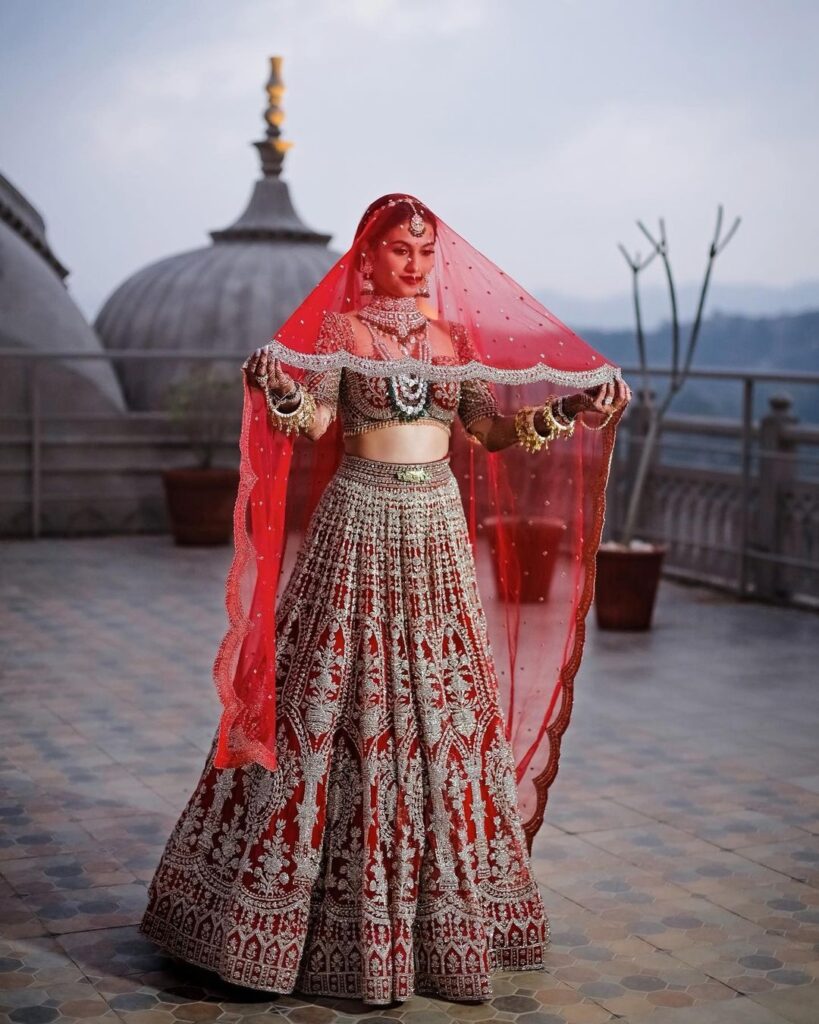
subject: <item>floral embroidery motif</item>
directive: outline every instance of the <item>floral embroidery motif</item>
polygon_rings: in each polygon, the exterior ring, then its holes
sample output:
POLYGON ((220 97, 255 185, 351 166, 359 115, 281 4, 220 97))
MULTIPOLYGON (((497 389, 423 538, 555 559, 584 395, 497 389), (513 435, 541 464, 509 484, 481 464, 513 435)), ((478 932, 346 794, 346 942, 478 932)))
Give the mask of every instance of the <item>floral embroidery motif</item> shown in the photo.
POLYGON ((378 1005, 425 991, 459 1001, 492 997, 492 971, 542 969, 549 938, 548 920, 532 872, 516 801, 515 766, 507 739, 458 483, 446 460, 427 464, 428 479, 397 479, 388 465, 346 454, 319 501, 277 606, 277 771, 252 764, 233 769, 214 768, 215 739, 195 789, 169 838, 152 882, 140 931, 178 956, 215 971, 235 984, 268 991, 350 996, 378 1005))

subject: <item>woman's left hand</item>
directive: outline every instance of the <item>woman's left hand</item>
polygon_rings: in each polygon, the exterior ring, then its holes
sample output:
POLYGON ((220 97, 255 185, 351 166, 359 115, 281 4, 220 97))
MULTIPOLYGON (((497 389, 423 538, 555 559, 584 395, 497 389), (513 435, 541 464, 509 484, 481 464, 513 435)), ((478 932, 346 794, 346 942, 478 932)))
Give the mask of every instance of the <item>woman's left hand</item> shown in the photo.
POLYGON ((563 407, 569 415, 573 416, 586 411, 597 412, 604 416, 612 415, 627 405, 632 397, 631 389, 625 381, 620 378, 615 381, 604 384, 597 388, 586 389, 582 392, 568 396, 563 401, 563 407))

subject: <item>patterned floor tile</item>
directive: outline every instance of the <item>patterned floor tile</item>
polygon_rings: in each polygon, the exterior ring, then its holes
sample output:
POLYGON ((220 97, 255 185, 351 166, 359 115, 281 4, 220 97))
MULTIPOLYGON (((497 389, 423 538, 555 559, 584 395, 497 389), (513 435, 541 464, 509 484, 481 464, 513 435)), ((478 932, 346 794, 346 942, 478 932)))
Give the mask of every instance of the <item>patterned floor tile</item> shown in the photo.
POLYGON ((27 904, 50 932, 56 934, 124 925, 138 921, 144 909, 146 894, 145 886, 140 884, 96 885, 90 888, 75 890, 62 890, 49 894, 32 895, 27 897, 27 904))
POLYGON ((813 886, 819 886, 819 837, 806 836, 801 839, 763 845, 743 847, 741 854, 749 860, 770 868, 796 880, 808 883, 813 886))
POLYGON ((584 801, 564 802, 554 808, 550 816, 550 825, 570 834, 581 834, 610 829, 614 827, 625 827, 651 823, 652 819, 646 815, 617 804, 610 800, 598 799, 584 801))
POLYGON ((0 939, 0 1019, 21 1024, 52 1021, 91 1020, 118 1021, 117 1016, 75 964, 67 958, 56 940, 48 935, 30 938, 0 939))
POLYGON ((788 880, 773 886, 751 886, 741 890, 732 889, 723 893, 717 892, 710 894, 711 901, 754 923, 769 935, 781 936, 804 943, 819 945, 819 890, 807 884, 788 880))
POLYGON ((0 873, 19 896, 35 896, 42 900, 56 894, 77 890, 92 890, 96 887, 130 883, 136 880, 133 874, 108 852, 83 845, 75 853, 40 857, 32 857, 0 862, 0 873))
MULTIPOLYGON (((557 893, 588 910, 602 913, 614 907, 639 907, 670 899, 685 899, 688 895, 688 890, 670 883, 660 875, 624 863, 615 871, 583 871, 570 874, 566 872, 543 872, 547 879, 546 886, 550 893, 557 893)), ((555 896, 549 896, 550 902, 555 896)))
POLYGON ((589 947, 575 947, 569 953, 571 961, 554 972, 556 977, 611 1012, 628 1018, 650 1016, 657 1007, 670 1008, 693 1007, 731 1000, 737 995, 735 990, 699 969, 684 964, 664 951, 650 950, 635 956, 623 956, 603 947, 589 955, 589 947))
POLYGON ((0 836, 0 863, 12 860, 50 855, 69 855, 73 851, 93 845, 93 837, 79 824, 71 822, 39 823, 29 815, 25 823, 10 824, 4 822, 0 836))
POLYGON ((790 990, 778 990, 766 993, 756 994, 749 997, 754 1003, 774 1013, 782 1020, 792 1024, 816 1024, 819 1001, 819 984, 813 983, 808 985, 790 990))
POLYGON ((819 979, 819 951, 804 944, 774 937, 756 935, 751 939, 708 947, 698 946, 681 948, 672 952, 675 958, 708 974, 734 989, 747 995, 796 986, 809 985, 819 979))
POLYGON ((674 821, 674 827, 704 840, 722 849, 731 850, 764 843, 803 839, 810 834, 809 830, 784 822, 781 817, 746 808, 726 810, 716 819, 700 820, 683 815, 674 821))
POLYGON ((28 901, 24 898, 6 893, 0 897, 0 935, 9 940, 14 939, 23 939, 46 935, 48 930, 28 901))
POLYGON ((166 956, 137 931, 150 877, 169 833, 200 772, 218 714, 210 667, 224 624, 223 585, 230 551, 179 551, 164 537, 0 543, 0 554, 19 588, 0 590, 0 609, 12 613, 17 627, 5 652, 0 732, 0 1015, 23 1024, 76 1020, 138 1024, 303 1022, 453 1024, 459 1021, 521 1021, 527 1024, 601 1024, 616 1020, 656 1024, 816 1024, 818 927, 819 757, 815 749, 819 696, 809 681, 819 650, 814 616, 735 603, 695 589, 663 585, 654 631, 642 636, 601 634, 591 625, 560 768, 533 851, 533 864, 553 926, 545 971, 496 976, 494 1000, 474 1007, 421 996, 389 1008, 368 1008, 354 1001, 278 996, 229 986, 215 975, 166 956), (755 682, 780 666, 788 657, 790 701, 755 682), (102 585, 110 564, 123 567, 115 586, 102 585))

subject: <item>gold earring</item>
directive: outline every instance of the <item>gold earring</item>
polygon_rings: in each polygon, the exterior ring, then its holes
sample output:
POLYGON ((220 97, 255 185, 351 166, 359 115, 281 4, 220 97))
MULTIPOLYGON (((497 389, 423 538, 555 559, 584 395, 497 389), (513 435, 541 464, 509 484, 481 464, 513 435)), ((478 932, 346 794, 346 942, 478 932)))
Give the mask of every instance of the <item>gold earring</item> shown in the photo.
POLYGON ((429 275, 425 275, 421 287, 417 293, 417 297, 430 297, 429 284, 429 275))
POLYGON ((364 276, 364 280, 361 287, 361 293, 363 294, 370 295, 374 293, 374 286, 372 280, 373 265, 368 261, 364 259, 362 270, 364 276))

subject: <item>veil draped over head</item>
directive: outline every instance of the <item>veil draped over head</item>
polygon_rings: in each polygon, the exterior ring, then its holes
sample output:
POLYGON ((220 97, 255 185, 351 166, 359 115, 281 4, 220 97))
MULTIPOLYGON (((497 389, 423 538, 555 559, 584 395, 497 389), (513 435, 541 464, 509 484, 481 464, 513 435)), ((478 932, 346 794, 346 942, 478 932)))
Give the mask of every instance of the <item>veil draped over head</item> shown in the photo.
MULTIPOLYGON (((268 348, 295 380, 342 366, 366 375, 390 376, 410 372, 437 382, 483 380, 494 394, 500 414, 614 380, 620 372, 416 198, 395 193, 375 201, 364 214, 352 245, 282 326, 268 348), (410 224, 418 214, 435 228, 435 257, 426 298, 417 299, 420 310, 444 329, 430 333, 430 349, 422 358, 378 351, 340 315, 366 306, 369 296, 362 292, 362 249, 396 223, 410 224)), ((573 435, 532 454, 517 444, 491 453, 454 421, 450 445, 451 465, 461 491, 498 680, 500 702, 517 769, 518 802, 529 846, 542 821, 549 787, 557 772, 561 738, 570 719, 574 681, 584 642, 584 621, 592 598, 596 553, 604 517, 604 495, 618 416, 600 430, 576 428, 573 435)), ((255 763, 276 771, 276 602, 313 509, 344 452, 340 416, 317 441, 287 435, 270 424, 262 391, 249 386, 245 376, 239 489, 234 514, 234 557, 225 589, 229 626, 214 664, 214 679, 223 706, 215 765, 223 768, 255 763)))

